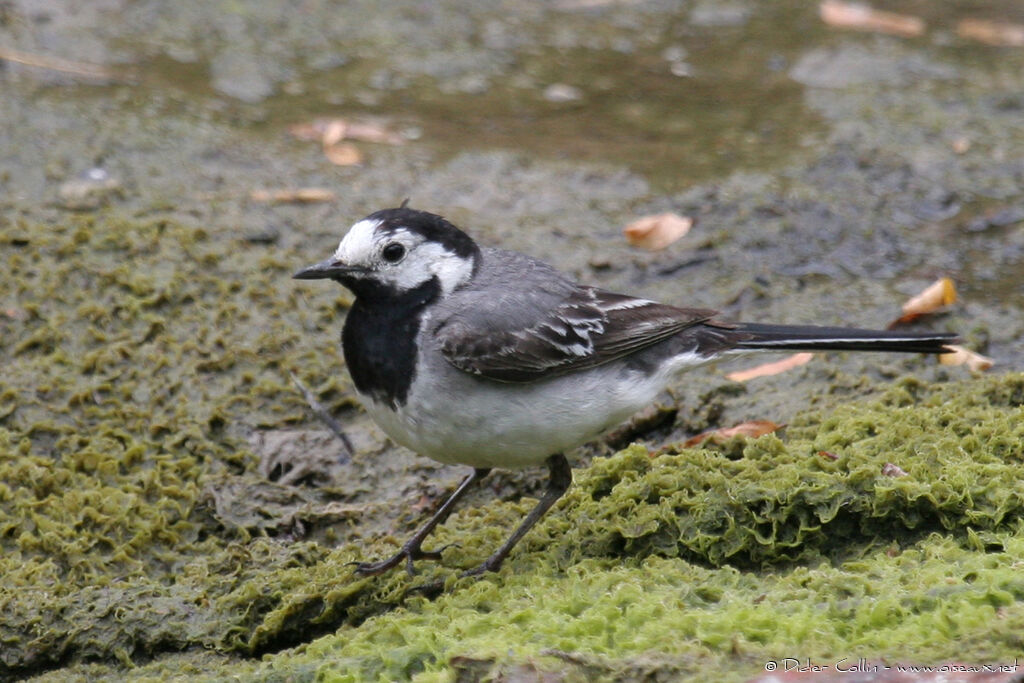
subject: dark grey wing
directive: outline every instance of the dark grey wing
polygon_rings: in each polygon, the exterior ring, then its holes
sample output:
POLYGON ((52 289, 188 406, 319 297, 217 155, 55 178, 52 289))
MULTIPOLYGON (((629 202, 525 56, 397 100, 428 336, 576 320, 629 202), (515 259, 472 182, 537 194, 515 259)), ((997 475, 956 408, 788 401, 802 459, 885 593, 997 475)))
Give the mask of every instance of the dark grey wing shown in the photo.
POLYGON ((487 311, 469 311, 448 316, 435 330, 442 352, 449 362, 461 370, 499 381, 522 383, 544 379, 599 365, 653 345, 685 329, 709 320, 717 312, 703 309, 684 309, 589 287, 576 286, 555 306, 537 311, 528 324, 510 324, 487 311))

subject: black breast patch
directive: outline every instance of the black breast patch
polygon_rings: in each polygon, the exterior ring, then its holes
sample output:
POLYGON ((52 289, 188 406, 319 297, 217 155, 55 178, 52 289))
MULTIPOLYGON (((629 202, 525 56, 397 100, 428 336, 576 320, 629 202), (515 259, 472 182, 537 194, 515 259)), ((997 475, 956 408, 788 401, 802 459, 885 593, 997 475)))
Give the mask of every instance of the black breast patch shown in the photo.
POLYGON ((401 293, 382 289, 360 293, 347 316, 342 333, 342 345, 345 360, 357 391, 395 408, 405 404, 412 383, 415 377, 415 362, 418 350, 416 341, 424 308, 439 295, 440 285, 437 279, 433 278, 415 289, 401 293))

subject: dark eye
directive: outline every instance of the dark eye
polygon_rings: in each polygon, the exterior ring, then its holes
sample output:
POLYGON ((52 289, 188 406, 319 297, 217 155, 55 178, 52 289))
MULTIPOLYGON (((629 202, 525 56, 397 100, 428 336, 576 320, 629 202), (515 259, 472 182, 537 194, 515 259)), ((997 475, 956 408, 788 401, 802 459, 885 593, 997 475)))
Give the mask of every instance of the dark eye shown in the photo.
POLYGON ((402 244, 393 242, 385 246, 382 252, 382 257, 387 261, 391 263, 396 263, 404 257, 406 253, 406 249, 402 244))

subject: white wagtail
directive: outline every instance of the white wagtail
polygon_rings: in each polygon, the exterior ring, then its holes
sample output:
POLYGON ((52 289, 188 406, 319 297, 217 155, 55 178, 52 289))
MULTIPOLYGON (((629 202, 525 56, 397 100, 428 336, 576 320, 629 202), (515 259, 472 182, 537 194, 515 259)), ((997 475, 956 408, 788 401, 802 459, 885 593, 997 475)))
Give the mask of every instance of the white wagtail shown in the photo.
POLYGON ((439 552, 423 550, 423 541, 448 515, 469 487, 495 467, 520 468, 546 463, 550 472, 549 486, 536 506, 504 544, 469 575, 497 569, 516 543, 568 489, 573 476, 563 453, 607 431, 652 402, 677 374, 731 353, 767 350, 838 350, 943 353, 956 335, 728 322, 716 318, 716 310, 682 308, 574 283, 550 266, 521 253, 479 246, 466 234, 438 215, 402 207, 378 211, 353 225, 330 258, 295 273, 297 279, 333 279, 356 295, 342 331, 343 354, 356 390, 371 417, 397 443, 440 462, 470 465, 474 469, 422 528, 391 559, 357 564, 358 574, 379 574, 405 561, 410 574, 416 558, 439 558, 439 552))

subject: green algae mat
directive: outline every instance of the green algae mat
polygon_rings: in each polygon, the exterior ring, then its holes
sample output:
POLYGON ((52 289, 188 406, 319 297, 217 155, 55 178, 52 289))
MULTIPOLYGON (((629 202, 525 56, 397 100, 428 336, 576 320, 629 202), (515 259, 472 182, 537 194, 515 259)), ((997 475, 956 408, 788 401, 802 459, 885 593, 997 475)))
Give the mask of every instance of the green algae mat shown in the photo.
MULTIPOLYGON (((473 566, 505 537, 532 503, 500 500, 459 511, 439 530, 435 543, 448 546, 440 563, 421 563, 421 574, 355 578, 349 563, 392 551, 394 539, 357 531, 361 512, 339 487, 287 486, 263 478, 250 433, 309 423, 308 409, 289 383, 294 370, 333 412, 350 410, 351 394, 334 356, 300 340, 305 333, 337 328, 346 298, 316 303, 287 280, 304 255, 159 219, 126 220, 100 215, 53 227, 11 221, 0 226, 8 267, 0 295, 0 679, 122 680, 469 680, 548 676, 553 680, 748 679, 789 658, 835 667, 859 661, 1009 665, 1024 649, 1024 373, 1011 373, 931 385, 907 376, 867 397, 796 417, 781 434, 702 448, 632 446, 577 471, 571 492, 520 545, 500 573, 477 580, 458 579, 458 569, 473 566), (337 512, 335 532, 313 536, 284 515, 297 509, 337 512), (244 521, 224 512, 226 491, 253 504, 244 521)), ((388 514, 415 524, 411 506, 388 514)))

